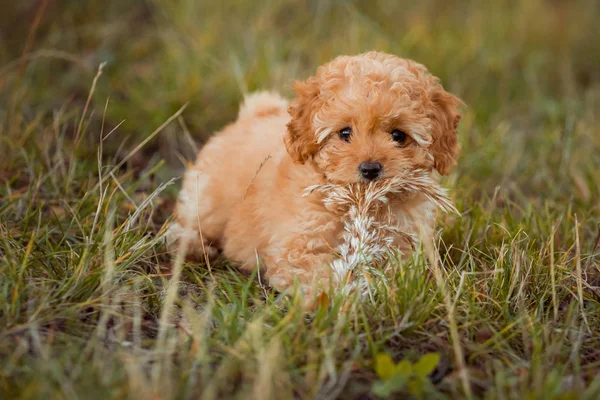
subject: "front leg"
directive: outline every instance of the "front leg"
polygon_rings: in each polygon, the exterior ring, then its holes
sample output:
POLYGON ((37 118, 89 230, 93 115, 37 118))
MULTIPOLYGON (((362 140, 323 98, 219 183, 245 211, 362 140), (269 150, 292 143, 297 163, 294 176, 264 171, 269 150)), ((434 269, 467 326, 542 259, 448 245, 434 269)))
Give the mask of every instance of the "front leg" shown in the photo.
POLYGON ((304 298, 304 304, 310 307, 320 293, 327 291, 331 285, 337 283, 330 266, 336 256, 330 244, 322 236, 305 234, 294 238, 290 238, 272 244, 266 254, 262 257, 266 277, 270 286, 281 292, 287 291, 294 288, 296 283, 304 298))

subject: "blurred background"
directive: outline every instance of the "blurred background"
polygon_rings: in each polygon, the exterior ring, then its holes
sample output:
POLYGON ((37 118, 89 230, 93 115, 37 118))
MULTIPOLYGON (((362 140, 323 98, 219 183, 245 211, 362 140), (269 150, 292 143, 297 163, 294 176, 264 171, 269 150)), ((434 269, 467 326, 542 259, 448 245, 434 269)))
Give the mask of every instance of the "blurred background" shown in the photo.
MULTIPOLYGON (((3 1, 0 23, 0 99, 2 117, 18 116, 28 120, 50 118, 58 110, 82 110, 100 63, 107 62, 91 100, 92 116, 87 127, 92 132, 104 121, 105 130, 123 123, 105 144, 107 155, 135 146, 186 103, 190 103, 179 121, 168 126, 142 150, 137 161, 143 164, 153 157, 165 159, 167 167, 161 170, 166 177, 179 174, 185 160, 194 159, 196 148, 190 145, 190 137, 200 145, 210 134, 235 118, 243 93, 259 89, 277 89, 290 96, 291 81, 307 77, 321 64, 341 54, 353 54, 375 49, 418 60, 441 78, 445 88, 461 97, 467 104, 460 135, 465 149, 457 179, 467 174, 476 191, 492 192, 497 185, 514 184, 526 192, 548 190, 559 196, 579 189, 587 200, 592 197, 600 164, 598 153, 598 119, 600 84, 600 2, 592 0, 471 1, 467 0, 421 1, 274 0, 256 1, 132 0, 92 1, 66 0, 23 0, 16 2, 3 1), (565 179, 556 182, 556 174, 562 174, 565 179)), ((94 141, 97 135, 84 139, 94 141)))
POLYGON ((391 351, 395 362, 433 351, 450 356, 440 367, 436 387, 451 398, 466 398, 450 344, 461 343, 474 392, 484 398, 597 399, 600 352, 600 0, 280 0, 0 0, 0 361, 0 398, 204 398, 250 397, 251 390, 263 399, 263 377, 273 376, 275 398, 312 398, 342 390, 364 400, 371 392, 375 351, 391 351), (217 265, 188 264, 182 269, 180 299, 195 306, 207 328, 171 331, 163 302, 173 263, 162 243, 176 197, 183 170, 210 135, 234 119, 244 93, 259 89, 275 89, 290 97, 292 80, 308 78, 320 65, 341 54, 354 54, 376 49, 421 62, 465 103, 458 137, 464 149, 455 172, 443 179, 462 216, 446 215, 438 218, 448 289, 461 338, 457 343, 450 333, 450 313, 419 257, 398 270, 397 286, 357 309, 359 318, 346 318, 347 308, 330 308, 311 321, 299 312, 281 312, 279 299, 222 262, 217 265), (168 330, 167 348, 161 345, 160 332, 168 330))

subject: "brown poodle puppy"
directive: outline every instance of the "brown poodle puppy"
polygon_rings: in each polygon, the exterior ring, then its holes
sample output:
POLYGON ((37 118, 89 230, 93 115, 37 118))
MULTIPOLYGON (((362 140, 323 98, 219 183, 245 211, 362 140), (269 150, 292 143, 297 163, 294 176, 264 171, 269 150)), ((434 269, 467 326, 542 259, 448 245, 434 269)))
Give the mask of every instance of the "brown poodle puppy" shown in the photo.
MULTIPOLYGON (((260 92, 246 97, 236 121, 215 135, 202 149, 194 166, 187 171, 176 211, 176 222, 171 228, 168 240, 172 243, 186 237, 190 256, 214 256, 220 248, 228 259, 240 263, 243 270, 254 270, 259 264, 270 285, 282 292, 298 283, 306 295, 313 296, 316 288, 322 288, 330 283, 330 268, 343 231, 343 219, 326 208, 318 191, 305 196, 306 187, 326 183, 349 184, 401 176, 417 169, 448 174, 456 163, 460 150, 456 135, 461 101, 445 91, 437 79, 420 63, 379 52, 370 52, 355 56, 342 56, 318 68, 315 76, 294 85, 296 97, 290 104, 276 93, 260 92)), ((388 208, 400 230, 414 235, 424 241, 431 241, 434 232, 435 208, 424 196, 417 195, 409 199, 391 201, 388 208)), ((404 236, 398 236, 397 247, 405 254, 412 251, 404 236)))

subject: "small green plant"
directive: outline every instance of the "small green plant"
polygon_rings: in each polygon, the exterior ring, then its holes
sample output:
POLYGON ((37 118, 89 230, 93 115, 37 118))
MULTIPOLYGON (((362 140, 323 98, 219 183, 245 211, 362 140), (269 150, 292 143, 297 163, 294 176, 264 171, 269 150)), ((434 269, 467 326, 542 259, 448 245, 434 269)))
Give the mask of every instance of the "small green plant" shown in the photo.
POLYGON ((372 392, 381 397, 388 397, 396 392, 405 391, 418 398, 422 399, 427 390, 433 388, 427 376, 434 371, 439 362, 440 358, 439 353, 428 353, 422 356, 415 364, 408 360, 402 360, 398 364, 394 364, 390 355, 385 353, 378 353, 375 358, 375 370, 379 378, 372 386, 372 392))

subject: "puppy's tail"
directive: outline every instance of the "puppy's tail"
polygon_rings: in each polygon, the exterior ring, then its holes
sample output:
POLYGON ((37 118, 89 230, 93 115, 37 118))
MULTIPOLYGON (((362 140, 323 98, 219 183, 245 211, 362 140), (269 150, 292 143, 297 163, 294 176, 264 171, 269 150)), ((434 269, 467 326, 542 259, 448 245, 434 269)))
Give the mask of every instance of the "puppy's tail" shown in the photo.
POLYGON ((265 91, 260 91, 258 92, 251 93, 245 96, 244 101, 239 111, 238 119, 241 119, 251 117, 267 117, 284 115, 287 109, 288 103, 285 99, 275 92, 265 91))

